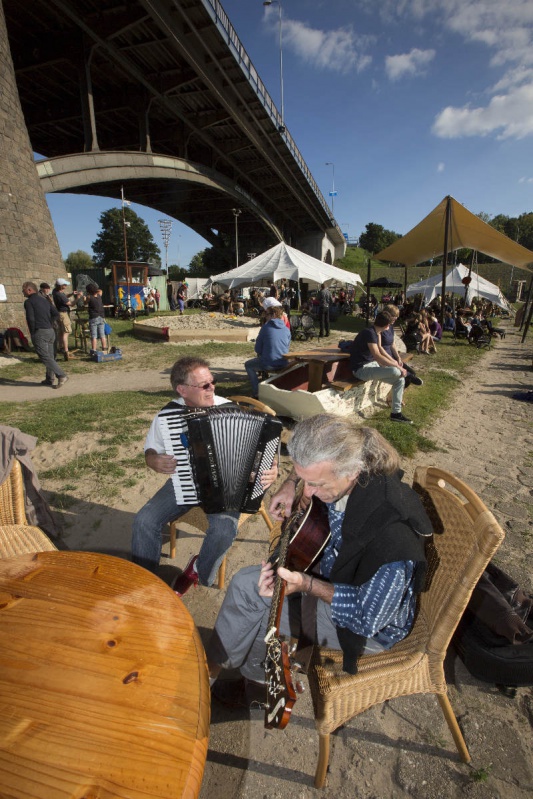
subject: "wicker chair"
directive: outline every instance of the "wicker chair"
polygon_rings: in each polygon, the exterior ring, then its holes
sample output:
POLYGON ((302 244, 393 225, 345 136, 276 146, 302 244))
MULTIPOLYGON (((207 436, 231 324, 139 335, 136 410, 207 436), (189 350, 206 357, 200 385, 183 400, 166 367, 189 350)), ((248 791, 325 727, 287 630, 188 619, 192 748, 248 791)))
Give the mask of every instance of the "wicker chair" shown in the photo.
MULTIPOLYGON (((201 508, 195 506, 189 511, 178 519, 171 522, 169 526, 170 540, 170 558, 174 559, 176 555, 176 544, 179 533, 179 525, 184 523, 200 530, 205 533, 208 524, 206 515, 201 508)), ((275 411, 268 406, 261 402, 252 398, 245 396, 236 395, 227 398, 230 400, 248 410, 255 410, 275 416, 275 411)), ((225 556, 219 568, 217 579, 217 584, 219 589, 223 589, 225 585, 226 561, 225 556)), ((271 535, 274 526, 266 510, 264 503, 262 502, 258 513, 263 517, 271 535)), ((247 521, 251 514, 242 513, 239 518, 238 529, 247 521)))
POLYGON ((39 528, 29 525, 26 517, 23 478, 20 463, 15 459, 7 479, 0 485, 0 558, 8 558, 33 552, 57 550, 55 546, 45 534, 39 528))
POLYGON ((469 763, 470 756, 448 698, 443 663, 451 637, 464 611, 473 590, 486 566, 504 538, 504 533, 494 517, 471 488, 449 473, 434 467, 416 469, 413 486, 419 494, 433 523, 435 533, 428 548, 428 590, 422 594, 414 627, 408 637, 385 653, 360 657, 358 673, 352 676, 342 671, 342 655, 339 651, 315 648, 309 674, 309 680, 319 738, 319 755, 314 787, 323 788, 328 765, 330 733, 360 713, 375 705, 396 697, 421 693, 432 693, 436 695, 462 760, 469 763))

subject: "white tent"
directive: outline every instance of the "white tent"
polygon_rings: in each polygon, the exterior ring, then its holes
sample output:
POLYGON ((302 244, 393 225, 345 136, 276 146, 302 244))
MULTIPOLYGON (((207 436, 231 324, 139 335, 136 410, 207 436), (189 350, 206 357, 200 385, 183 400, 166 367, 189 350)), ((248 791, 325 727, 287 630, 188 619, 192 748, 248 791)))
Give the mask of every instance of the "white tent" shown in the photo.
MULTIPOLYGON (((466 297, 467 304, 475 297, 482 297, 509 311, 510 306, 497 286, 472 271, 470 275, 471 281, 468 286, 466 297)), ((408 286, 406 293, 407 297, 420 294, 426 302, 430 302, 433 298, 439 294, 442 286, 442 273, 408 286)), ((446 276, 446 292, 464 296, 466 287, 462 280, 469 275, 469 268, 460 263, 452 269, 446 276)))
POLYGON ((270 282, 277 281, 283 278, 296 281, 300 279, 318 284, 335 282, 344 284, 355 285, 363 282, 359 275, 333 266, 312 257, 281 242, 280 243, 246 263, 232 270, 211 277, 212 282, 221 284, 229 288, 258 284, 262 282, 270 282))

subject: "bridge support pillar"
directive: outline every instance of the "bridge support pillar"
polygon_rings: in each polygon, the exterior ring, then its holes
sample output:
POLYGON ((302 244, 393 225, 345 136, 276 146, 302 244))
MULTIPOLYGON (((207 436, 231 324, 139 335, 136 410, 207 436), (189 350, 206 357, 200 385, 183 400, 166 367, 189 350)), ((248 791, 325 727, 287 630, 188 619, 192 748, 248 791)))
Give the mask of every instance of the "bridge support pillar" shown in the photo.
POLYGON ((335 260, 342 258, 345 254, 346 250, 346 244, 345 240, 339 241, 339 235, 333 238, 326 234, 317 233, 305 237, 299 240, 294 246, 304 252, 313 257, 330 264, 334 264, 335 260))
POLYGON ((6 290, 7 302, 0 300, 0 329, 15 326, 27 333, 21 288, 23 281, 30 280, 38 284, 44 280, 52 285, 58 277, 65 275, 65 268, 51 217, 35 166, 32 149, 20 105, 2 5, 0 0, 0 254, 1 276, 0 281, 6 290))

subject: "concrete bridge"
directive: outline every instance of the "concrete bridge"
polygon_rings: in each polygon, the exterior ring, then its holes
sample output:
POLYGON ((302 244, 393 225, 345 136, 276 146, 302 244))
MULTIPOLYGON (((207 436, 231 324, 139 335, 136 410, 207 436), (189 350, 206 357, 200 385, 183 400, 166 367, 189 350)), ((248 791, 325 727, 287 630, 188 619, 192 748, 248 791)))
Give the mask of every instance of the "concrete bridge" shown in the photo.
POLYGON ((43 191, 93 194, 119 199, 122 184, 128 199, 153 208, 186 224, 215 246, 221 234, 232 239, 235 223, 233 208, 239 208, 239 243, 243 252, 263 250, 281 240, 329 263, 344 254, 346 242, 325 200, 218 0, 31 0, 1 0, 20 102, 33 150, 47 158, 36 165, 43 191))

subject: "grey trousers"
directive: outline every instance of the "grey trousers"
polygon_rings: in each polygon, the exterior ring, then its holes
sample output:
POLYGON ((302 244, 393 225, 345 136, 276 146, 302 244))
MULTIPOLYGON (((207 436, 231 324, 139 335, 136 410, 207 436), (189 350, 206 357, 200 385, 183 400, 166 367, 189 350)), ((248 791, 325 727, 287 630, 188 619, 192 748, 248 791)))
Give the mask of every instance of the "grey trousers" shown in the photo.
MULTIPOLYGON (((232 579, 218 615, 211 638, 206 648, 208 660, 228 669, 238 668, 243 676, 254 681, 263 682, 265 678, 264 662, 266 650, 264 639, 267 632, 270 603, 270 598, 261 597, 258 590, 259 566, 252 566, 241 569, 232 579)), ((327 603, 319 600, 317 606, 317 618, 316 641, 319 645, 335 649, 340 649, 335 625, 331 618, 331 606, 327 603)), ((293 594, 284 601, 280 625, 280 633, 287 636, 299 637, 299 618, 300 594, 293 594)), ((381 651, 383 647, 370 640, 365 651, 381 651)))
POLYGON ((46 370, 46 379, 52 383, 54 375, 58 377, 64 377, 65 373, 57 363, 54 356, 54 346, 56 334, 51 327, 50 329, 40 329, 35 332, 32 337, 32 342, 39 358, 45 366, 46 370))

